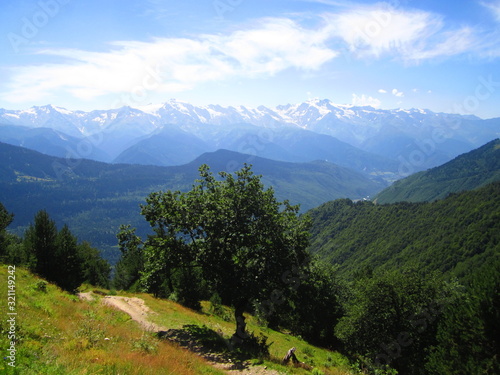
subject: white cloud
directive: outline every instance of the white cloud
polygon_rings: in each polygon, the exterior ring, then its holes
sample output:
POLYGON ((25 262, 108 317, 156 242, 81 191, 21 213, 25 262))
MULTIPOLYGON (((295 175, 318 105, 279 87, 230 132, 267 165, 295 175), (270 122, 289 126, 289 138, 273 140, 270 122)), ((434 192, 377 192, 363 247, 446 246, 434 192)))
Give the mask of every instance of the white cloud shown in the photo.
POLYGON ((387 92, 387 91, 383 89, 379 89, 378 92, 382 94, 386 94, 387 92))
POLYGON ((404 97, 404 93, 397 90, 398 89, 393 89, 392 92, 393 95, 397 97, 404 97))
POLYGON ((444 20, 441 16, 434 13, 418 10, 409 10, 395 7, 386 3, 378 3, 374 5, 364 5, 355 7, 343 13, 331 14, 326 17, 330 25, 332 32, 342 39, 347 45, 349 52, 354 56, 360 58, 380 58, 386 55, 400 59, 406 62, 417 62, 428 59, 459 54, 471 49, 477 41, 471 28, 466 27, 456 30, 447 30, 444 20))
POLYGON ((416 48, 406 51, 406 59, 417 62, 423 60, 438 58, 448 57, 461 54, 474 49, 480 45, 475 36, 473 29, 466 27, 462 27, 461 29, 442 33, 438 36, 436 36, 432 42, 428 42, 427 45, 420 48, 416 48))
POLYGON ((494 17, 497 22, 500 22, 500 1, 498 0, 494 1, 487 2, 487 1, 480 2, 481 5, 489 9, 492 13, 494 17))
POLYGON ((260 22, 260 27, 249 30, 239 31, 227 36, 211 36, 207 37, 215 49, 222 54, 238 61, 241 71, 256 73, 274 73, 290 67, 308 70, 315 70, 328 61, 337 56, 337 52, 326 47, 325 43, 330 36, 324 29, 308 30, 301 27, 293 21, 288 19, 267 19, 260 22))
MULTIPOLYGON (((409 63, 416 63, 425 60, 449 57, 485 47, 485 42, 479 43, 475 30, 465 26, 459 29, 449 29, 441 16, 428 12, 397 7, 384 3, 372 5, 353 5, 349 1, 339 0, 342 5, 338 13, 325 13, 319 16, 320 23, 306 27, 289 18, 266 18, 254 21, 251 26, 226 34, 207 34, 184 38, 158 38, 148 41, 123 41, 110 43, 109 51, 97 52, 74 49, 55 49, 39 51, 40 55, 46 56, 51 63, 13 67, 9 71, 9 80, 3 83, 0 98, 10 102, 45 100, 55 94, 68 94, 83 100, 89 100, 106 95, 127 95, 144 96, 145 91, 165 95, 192 89, 203 83, 248 78, 267 78, 289 69, 309 72, 317 70, 338 56, 342 47, 346 45, 351 57, 374 60, 386 57, 409 63)), ((357 101, 373 101, 372 105, 377 105, 377 99, 362 95, 357 101)), ((315 2, 339 4, 337 0, 309 0, 315 2)), ((159 0, 148 0, 151 6, 160 4, 159 0)), ((488 57, 495 56, 497 49, 490 49, 488 57)), ((402 97, 404 93, 397 91, 394 95, 402 97)), ((307 23, 311 25, 313 18, 308 18, 307 23)), ((381 89, 379 93, 388 93, 381 89)))
POLYGON ((381 103, 382 102, 378 99, 374 98, 370 96, 367 96, 363 94, 361 96, 355 95, 357 94, 352 94, 352 105, 357 106, 370 106, 376 108, 380 107, 381 103))
POLYGON ((51 93, 62 90, 80 99, 90 99, 109 94, 130 93, 140 97, 141 90, 168 93, 188 90, 201 83, 209 81, 219 81, 231 78, 250 78, 258 76, 268 77, 290 68, 307 71, 315 70, 337 56, 337 52, 324 45, 330 35, 323 29, 305 29, 292 20, 279 18, 262 19, 250 29, 236 31, 227 35, 201 35, 195 38, 158 38, 149 42, 125 41, 111 43, 110 51, 103 52, 95 52, 73 49, 56 49, 40 51, 38 54, 62 58, 60 63, 15 67, 11 72, 11 81, 3 85, 6 89, 0 96, 9 101, 39 100, 49 97, 51 93))

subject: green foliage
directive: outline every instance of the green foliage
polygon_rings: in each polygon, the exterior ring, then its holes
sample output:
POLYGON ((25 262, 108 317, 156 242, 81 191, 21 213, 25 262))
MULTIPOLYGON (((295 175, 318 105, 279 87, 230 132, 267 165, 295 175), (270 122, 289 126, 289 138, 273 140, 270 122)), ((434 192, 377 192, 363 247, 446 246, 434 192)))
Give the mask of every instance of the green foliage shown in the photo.
POLYGON ((395 183, 381 192, 377 194, 376 199, 377 203, 392 203, 401 201, 416 202, 432 201, 444 198, 451 193, 467 190, 473 190, 493 182, 500 180, 500 140, 496 139, 477 149, 462 155, 443 165, 424 172, 417 173, 395 183))
POLYGON ((487 262, 497 253, 500 240, 500 181, 477 190, 453 195, 443 200, 430 203, 401 203, 386 205, 376 205, 370 202, 362 202, 354 203, 349 200, 339 200, 325 204, 309 212, 313 220, 311 244, 309 249, 331 263, 340 265, 338 273, 350 278, 361 270, 378 269, 389 270, 404 267, 412 267, 427 273, 437 270, 451 276, 463 277, 487 262))
POLYGON ((498 374, 500 369, 500 262, 498 258, 478 269, 476 273, 468 277, 470 287, 465 290, 457 290, 452 303, 446 305, 443 314, 443 319, 439 322, 436 345, 432 346, 426 368, 428 374, 498 374))
POLYGON ((90 310, 84 311, 84 318, 78 324, 78 328, 74 334, 79 342, 79 348, 84 350, 93 348, 101 346, 105 337, 104 329, 101 323, 97 319, 97 315, 96 311, 90 310))
POLYGON ((200 301, 208 296, 204 288, 204 283, 202 279, 200 270, 192 267, 188 267, 186 268, 179 268, 172 270, 170 277, 170 287, 172 292, 169 297, 176 302, 195 310, 200 311, 201 307, 200 301))
POLYGON ((47 278, 51 281, 55 281, 54 278, 58 271, 58 266, 56 262, 56 254, 58 251, 56 242, 58 234, 56 224, 45 210, 41 210, 35 215, 34 224, 29 227, 25 234, 25 246, 34 256, 36 260, 34 271, 40 275, 47 278))
POLYGON ((223 305, 222 304, 222 300, 219 295, 218 293, 214 293, 210 299, 209 301, 210 303, 210 307, 209 311, 210 313, 219 317, 226 321, 230 321, 231 319, 231 314, 228 308, 223 305))
MULTIPOLYGON (((122 225, 117 236, 121 253, 121 257, 115 268, 115 274, 113 282, 114 288, 121 290, 129 290, 133 285, 138 283, 141 272, 144 266, 143 251, 142 247, 143 247, 142 241, 135 233, 135 229, 131 229, 129 225, 122 225)), ((151 288, 151 292, 157 294, 155 289, 151 288)))
MULTIPOLYGON (((156 293, 165 282, 173 288, 178 297, 182 289, 174 285, 173 278, 177 272, 183 277, 182 287, 196 291, 203 289, 202 281, 211 293, 217 292, 224 304, 234 306, 238 334, 243 337, 245 329, 243 311, 254 301, 269 298, 275 290, 283 290, 288 287, 282 280, 282 273, 293 268, 299 269, 307 265, 309 257, 305 249, 307 245, 309 221, 298 217, 298 206, 292 206, 286 201, 281 203, 276 200, 273 189, 265 190, 260 176, 255 176, 248 165, 233 175, 223 172, 219 173, 221 180, 217 180, 209 170, 207 165, 200 167, 200 179, 186 194, 179 191, 158 192, 150 194, 141 212, 155 232, 144 243, 142 250, 144 257, 144 269, 141 274, 142 283, 147 289, 156 293), (200 271, 199 283, 191 276, 196 275, 194 268, 200 271)), ((123 246, 133 246, 138 241, 135 235, 127 237, 125 232, 123 246)))
POLYGON ((0 262, 13 265, 28 265, 33 261, 33 257, 23 244, 21 238, 8 232, 6 229, 13 221, 14 215, 10 213, 9 214, 1 202, 0 205, 0 262))
POLYGON ((432 277, 424 277, 413 271, 402 272, 393 271, 359 279, 351 290, 351 295, 345 302, 346 315, 341 319, 336 327, 336 334, 349 352, 361 354, 369 365, 374 368, 388 366, 392 367, 405 374, 420 374, 425 358, 425 353, 428 347, 433 344, 436 331, 437 322, 441 315, 442 310, 447 302, 443 285, 432 277))
POLYGON ((96 286, 107 288, 109 287, 109 280, 111 268, 108 262, 102 258, 98 249, 92 247, 88 242, 85 241, 78 245, 78 251, 81 262, 81 270, 83 282, 96 286))
POLYGON ((72 292, 84 281, 93 285, 106 287, 109 281, 110 267, 108 263, 100 257, 99 251, 86 242, 78 244, 76 238, 66 225, 59 231, 55 223, 43 209, 35 215, 34 222, 26 231, 23 239, 13 235, 8 234, 4 237, 6 245, 5 250, 0 259, 7 264, 27 266, 36 273, 66 290, 72 292))
POLYGON ((53 255, 51 262, 55 263, 55 267, 52 274, 46 275, 49 279, 57 284, 62 288, 69 291, 74 291, 84 280, 82 270, 82 260, 78 251, 77 239, 71 233, 68 227, 64 226, 58 234, 56 240, 56 251, 53 255))
POLYGON ((158 341, 155 336, 151 333, 146 332, 142 334, 140 338, 134 341, 132 345, 133 350, 139 351, 145 354, 156 354, 158 350, 158 341))
POLYGON ((6 251, 3 256, 1 260, 4 264, 21 265, 25 265, 33 269, 36 259, 34 255, 30 250, 26 248, 25 244, 22 238, 19 237, 10 233, 6 233, 5 239, 6 247, 6 251))
POLYGON ((46 293, 47 291, 47 282, 43 280, 41 280, 32 286, 35 291, 46 293))
POLYGON ((2 231, 6 229, 11 223, 13 220, 13 214, 8 213, 5 207, 0 202, 0 231, 2 231))
POLYGON ((338 341, 334 333, 335 326, 344 313, 341 301, 345 292, 345 285, 336 276, 336 270, 332 267, 315 261, 306 274, 296 275, 291 273, 284 275, 284 280, 292 286, 284 304, 267 316, 269 326, 274 328, 285 327, 308 341, 330 347, 338 346, 338 341))
POLYGON ((7 212, 4 206, 0 202, 0 260, 6 259, 8 242, 7 239, 7 233, 5 229, 10 225, 13 220, 13 215, 7 212))

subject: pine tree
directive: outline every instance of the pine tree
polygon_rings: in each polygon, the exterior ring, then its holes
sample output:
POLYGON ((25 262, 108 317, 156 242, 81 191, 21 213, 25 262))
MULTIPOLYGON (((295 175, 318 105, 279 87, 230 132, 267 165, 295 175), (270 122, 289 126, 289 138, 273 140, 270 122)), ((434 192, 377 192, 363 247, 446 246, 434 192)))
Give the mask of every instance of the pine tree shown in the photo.
POLYGON ((41 276, 46 278, 50 281, 54 281, 52 276, 57 272, 56 268, 57 266, 54 258, 57 251, 57 246, 56 242, 57 236, 57 230, 55 222, 51 220, 48 214, 45 210, 41 210, 35 215, 34 224, 29 227, 25 234, 25 246, 29 252, 33 254, 36 260, 33 270, 41 276))
POLYGON ((76 237, 72 235, 67 225, 65 225, 58 234, 56 240, 56 252, 53 258, 54 265, 53 272, 51 276, 52 280, 62 288, 68 291, 74 291, 83 281, 83 272, 82 274, 83 260, 79 255, 76 237))
POLYGON ((0 259, 3 259, 7 252, 7 246, 6 233, 5 229, 9 226, 13 219, 13 215, 7 212, 7 211, 4 206, 0 203, 0 259))

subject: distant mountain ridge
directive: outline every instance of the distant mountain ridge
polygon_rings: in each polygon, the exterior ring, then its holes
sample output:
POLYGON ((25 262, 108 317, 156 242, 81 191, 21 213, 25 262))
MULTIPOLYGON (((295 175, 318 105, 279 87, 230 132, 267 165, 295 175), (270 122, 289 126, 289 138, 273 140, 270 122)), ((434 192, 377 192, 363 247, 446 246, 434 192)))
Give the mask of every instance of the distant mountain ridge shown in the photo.
POLYGON ((404 179, 395 182, 394 184, 377 194, 375 198, 378 203, 393 203, 402 201, 413 202, 422 202, 445 198, 448 194, 468 190, 476 189, 493 182, 500 181, 500 139, 496 139, 479 148, 462 155, 445 164, 426 171, 414 174, 404 179))
MULTIPOLYGON (((22 110, 0 109, 0 141, 23 146, 23 134, 14 134, 17 126, 20 133, 33 128, 52 129, 60 138, 43 141, 58 143, 57 154, 52 149, 52 155, 62 157, 60 145, 73 157, 88 158, 109 162, 124 162, 163 165, 179 165, 190 161, 203 153, 223 148, 284 161, 332 160, 337 164, 352 168, 352 155, 359 162, 355 170, 382 176, 389 182, 412 173, 442 164, 491 140, 500 137, 500 119, 483 120, 475 116, 438 113, 421 109, 397 109, 389 110, 336 104, 329 100, 312 99, 303 103, 282 105, 272 108, 261 106, 257 107, 208 105, 198 106, 172 99, 163 104, 90 111, 70 111, 60 107, 49 105, 22 110), (326 148, 316 149, 311 140, 311 133, 315 134, 315 142, 330 145, 326 148), (299 140, 297 148, 287 140, 299 140), (308 138, 308 147, 303 145, 308 138), (76 144, 71 137, 79 140, 76 144), (6 135, 6 127, 10 135, 6 135)), ((41 150, 40 142, 34 142, 37 150, 41 150)))
MULTIPOLYGON (((197 106, 172 99, 164 104, 120 108, 107 110, 96 110, 88 112, 67 110, 53 105, 35 106, 27 110, 12 110, 0 109, 0 118, 2 123, 14 125, 57 128, 71 135, 77 133, 83 136, 94 134, 126 116, 141 124, 147 119, 148 127, 143 127, 146 132, 159 128, 166 124, 179 124, 187 128, 193 124, 229 125, 243 123, 264 127, 280 127, 284 125, 291 125, 319 132, 337 132, 337 129, 329 128, 327 125, 343 123, 368 126, 367 132, 376 130, 389 119, 393 125, 402 124, 409 121, 413 124, 429 123, 439 121, 453 122, 465 120, 478 121, 482 119, 471 115, 466 116, 433 112, 425 109, 396 109, 390 110, 378 109, 368 106, 363 107, 335 104, 327 99, 322 100, 316 99, 297 104, 280 105, 273 109, 263 106, 248 108, 244 106, 230 106, 226 107, 218 105, 197 106), (338 122, 331 122, 334 118, 338 122)), ((358 132, 351 135, 364 142, 366 136, 361 133, 361 128, 352 127, 358 132)))
POLYGON ((45 209, 60 224, 67 224, 80 239, 90 241, 96 246, 108 250, 116 244, 116 234, 120 224, 129 223, 138 227, 144 236, 149 228, 140 215, 139 205, 145 203, 146 196, 153 191, 166 190, 188 190, 199 176, 198 169, 204 163, 208 164, 215 175, 220 171, 232 172, 242 168, 245 163, 252 164, 254 173, 263 175, 263 184, 273 187, 279 200, 287 199, 293 204, 301 204, 302 212, 329 200, 345 197, 360 198, 375 194, 386 185, 369 179, 364 175, 328 162, 292 163, 269 160, 252 155, 223 150, 204 154, 187 165, 166 167, 120 164, 111 164, 89 160, 70 160, 44 155, 28 149, 0 143, 0 201, 15 217, 11 229, 21 231, 29 224, 38 210, 45 209))

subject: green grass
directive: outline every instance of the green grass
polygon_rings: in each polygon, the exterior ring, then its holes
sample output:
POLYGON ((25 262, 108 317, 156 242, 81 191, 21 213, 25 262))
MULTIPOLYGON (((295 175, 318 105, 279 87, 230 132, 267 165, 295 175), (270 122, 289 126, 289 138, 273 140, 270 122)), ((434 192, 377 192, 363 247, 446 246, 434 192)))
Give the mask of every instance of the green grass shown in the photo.
MULTIPOLYGON (((300 368, 296 369, 290 366, 281 366, 281 360, 290 348, 296 347, 296 355, 299 360, 314 368, 317 368, 325 374, 352 374, 349 360, 340 353, 312 346, 300 338, 263 327, 258 324, 257 318, 246 314, 247 330, 256 336, 263 335, 268 338, 267 342, 270 346, 270 358, 262 361, 255 358, 255 362, 261 362, 270 368, 289 373, 310 373, 300 368)), ((151 320, 155 323, 166 327, 179 329, 186 325, 205 326, 222 335, 225 339, 229 339, 235 331, 235 325, 233 321, 228 321, 210 313, 211 307, 209 302, 202 302, 202 313, 198 313, 168 300, 158 300, 147 294, 141 294, 137 297, 143 298, 151 309, 159 314, 150 315, 151 320)))
POLYGON ((0 268, 0 278, 2 287, 0 291, 0 347, 2 351, 2 360, 0 364, 0 374, 88 375, 93 374, 150 375, 161 374, 223 374, 198 356, 169 343, 146 335, 128 315, 112 308, 104 306, 98 301, 91 302, 81 301, 75 296, 66 293, 50 283, 43 286, 43 281, 21 268, 16 268, 16 345, 15 368, 9 366, 3 358, 10 344, 7 321, 7 293, 6 282, 8 278, 7 267, 3 265, 0 268))
MULTIPOLYGON (((16 368, 11 368, 4 359, 0 363, 0 374, 88 375, 93 374, 150 375, 157 374, 202 374, 213 375, 222 373, 200 357, 165 340, 158 339, 154 334, 146 333, 126 314, 113 308, 102 305, 98 293, 95 301, 82 301, 18 267, 15 274, 16 278, 16 368)), ((330 375, 352 374, 348 360, 338 353, 315 347, 296 337, 259 326, 255 317, 247 316, 248 330, 258 336, 262 334, 268 337, 270 357, 265 359, 253 358, 251 363, 260 364, 285 374, 308 374, 312 373, 330 375), (309 365, 309 370, 280 365, 281 359, 292 346, 297 348, 296 354, 299 360, 309 365)), ((211 307, 209 302, 202 302, 203 311, 199 313, 167 300, 154 299, 150 294, 136 294, 119 292, 118 295, 142 298, 153 313, 148 316, 151 321, 167 328, 178 329, 190 324, 192 330, 211 342, 216 350, 231 336, 235 328, 233 323, 210 313, 211 307), (217 334, 224 339, 217 343, 217 334)), ((4 354, 9 346, 7 318, 7 288, 2 287, 0 291, 0 347, 4 354)), ((1 265, 0 270, 1 286, 8 278, 7 266, 1 265)), ((106 295, 110 291, 83 286, 84 291, 94 290, 106 295)))

